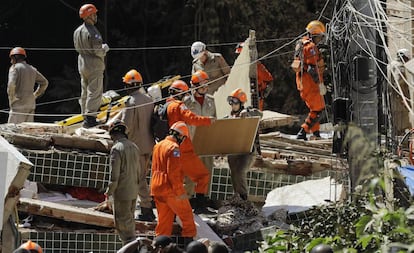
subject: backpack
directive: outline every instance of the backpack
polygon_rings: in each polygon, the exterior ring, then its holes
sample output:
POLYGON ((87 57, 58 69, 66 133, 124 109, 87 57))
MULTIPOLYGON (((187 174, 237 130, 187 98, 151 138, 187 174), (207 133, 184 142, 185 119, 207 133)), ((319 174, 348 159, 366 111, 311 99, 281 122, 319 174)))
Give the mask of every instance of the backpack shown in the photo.
POLYGON ((157 142, 158 142, 162 140, 167 136, 169 131, 169 127, 167 113, 167 109, 170 102, 168 102, 164 104, 159 104, 154 107, 154 109, 153 113, 151 117, 151 127, 154 138, 157 142))

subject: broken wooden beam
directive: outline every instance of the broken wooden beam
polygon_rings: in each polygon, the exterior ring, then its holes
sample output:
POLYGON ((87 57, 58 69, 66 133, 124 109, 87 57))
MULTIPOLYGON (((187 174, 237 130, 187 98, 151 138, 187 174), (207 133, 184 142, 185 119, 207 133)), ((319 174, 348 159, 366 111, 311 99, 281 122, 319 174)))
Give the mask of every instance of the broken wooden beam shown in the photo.
MULTIPOLYGON (((55 218, 67 221, 80 223, 103 227, 115 228, 113 215, 102 212, 97 211, 90 209, 78 207, 45 201, 34 199, 20 198, 18 205, 18 210, 24 212, 34 215, 44 216, 48 217, 55 218)), ((136 229, 141 232, 153 231, 155 228, 155 223, 151 223, 136 221, 136 229)))

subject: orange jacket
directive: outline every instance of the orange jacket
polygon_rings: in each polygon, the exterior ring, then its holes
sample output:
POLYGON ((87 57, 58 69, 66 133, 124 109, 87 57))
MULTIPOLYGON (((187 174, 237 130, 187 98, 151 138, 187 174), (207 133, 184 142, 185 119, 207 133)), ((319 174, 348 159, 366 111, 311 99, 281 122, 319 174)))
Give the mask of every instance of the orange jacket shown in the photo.
POLYGON ((181 168, 180 159, 181 154, 179 148, 179 146, 175 140, 172 136, 167 136, 165 139, 155 145, 153 150, 152 163, 152 173, 150 187, 151 185, 151 196, 164 196, 162 197, 180 196, 186 193, 186 192, 183 186, 184 174, 181 168))
POLYGON ((308 108, 312 111, 321 111, 325 107, 324 98, 320 94, 319 88, 319 84, 314 81, 311 75, 307 72, 308 66, 312 66, 316 68, 319 80, 319 82, 323 82, 324 61, 317 47, 313 41, 309 37, 305 36, 302 39, 303 48, 302 51, 303 66, 302 71, 296 73, 296 80, 297 88, 300 92, 300 96, 305 102, 308 108))
POLYGON ((298 90, 302 91, 302 89, 306 89, 305 83, 310 85, 315 84, 318 88, 318 86, 312 78, 310 74, 307 72, 308 66, 313 66, 317 69, 320 82, 323 82, 324 62, 322 58, 318 48, 312 40, 307 36, 302 37, 302 43, 303 47, 302 51, 303 67, 301 72, 296 73, 296 78, 297 86, 298 90))
POLYGON ((268 83, 272 81, 273 81, 273 77, 271 74, 267 69, 262 63, 258 61, 257 64, 257 76, 258 88, 259 92, 263 92, 266 88, 268 83))
MULTIPOLYGON (((209 117, 201 116, 197 115, 187 108, 184 102, 177 100, 171 99, 167 109, 167 115, 169 126, 172 126, 175 122, 180 121, 184 121, 188 125, 200 126, 203 125, 210 125, 211 121, 209 117)), ((189 152, 193 150, 193 146, 190 138, 186 138, 180 146, 180 150, 183 152, 189 152)))

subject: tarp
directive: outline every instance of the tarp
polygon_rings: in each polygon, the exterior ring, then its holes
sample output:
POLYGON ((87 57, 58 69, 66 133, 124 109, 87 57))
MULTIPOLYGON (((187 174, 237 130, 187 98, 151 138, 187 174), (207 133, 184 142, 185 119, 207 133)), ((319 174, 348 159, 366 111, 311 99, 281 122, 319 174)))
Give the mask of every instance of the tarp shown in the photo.
POLYGON ((231 109, 230 105, 227 102, 227 98, 231 92, 238 88, 240 88, 246 93, 248 100, 245 104, 246 107, 251 105, 250 79, 249 78, 250 59, 249 48, 249 38, 244 42, 245 43, 241 52, 235 61, 225 85, 222 85, 214 94, 215 103, 216 107, 216 114, 218 119, 222 118, 230 113, 231 109))
POLYGON ((414 166, 410 165, 408 165, 404 166, 398 167, 398 170, 400 173, 404 178, 406 184, 412 196, 414 196, 414 166))

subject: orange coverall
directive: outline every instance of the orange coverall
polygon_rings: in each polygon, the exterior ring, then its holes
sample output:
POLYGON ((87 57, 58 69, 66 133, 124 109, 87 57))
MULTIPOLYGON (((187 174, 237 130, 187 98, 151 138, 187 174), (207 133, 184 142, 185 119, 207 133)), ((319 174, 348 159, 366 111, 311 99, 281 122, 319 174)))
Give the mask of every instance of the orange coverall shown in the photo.
MULTIPOLYGON (((210 173, 201 160, 195 153, 194 151, 192 142, 190 138, 185 138, 183 142, 180 146, 181 156, 181 164, 185 175, 189 177, 192 181, 196 183, 195 191, 196 193, 205 194, 208 192, 208 186, 210 178, 210 173)), ((172 126, 175 122, 179 121, 183 121, 187 124, 197 126, 206 125, 210 125, 211 121, 209 117, 200 116, 196 114, 189 110, 183 102, 178 100, 172 99, 167 109, 167 115, 169 126, 172 126)))
POLYGON ((273 77, 271 74, 263 64, 259 61, 257 63, 257 79, 259 95, 259 110, 263 111, 264 107, 264 98, 265 100, 264 94, 266 89, 269 82, 273 81, 273 77))
POLYGON ((187 197, 181 199, 180 196, 186 196, 186 192, 183 185, 184 175, 182 168, 180 156, 181 156, 180 150, 175 138, 171 136, 167 136, 165 139, 155 145, 153 150, 152 163, 151 192, 155 202, 158 214, 158 222, 155 230, 156 236, 162 235, 171 236, 173 228, 174 216, 177 215, 182 222, 182 237, 194 237, 197 233, 192 211, 192 208, 187 197))
POLYGON ((320 95, 319 84, 323 82, 324 62, 320 54, 319 50, 315 44, 307 35, 302 38, 303 49, 302 50, 302 71, 296 72, 296 80, 297 88, 300 92, 300 95, 302 99, 306 104, 310 111, 307 117, 301 127, 308 133, 313 132, 319 131, 320 127, 319 120, 320 113, 321 113, 325 106, 324 97, 320 95), (318 83, 314 81, 311 75, 307 72, 308 66, 312 66, 316 68, 319 80, 318 83))

